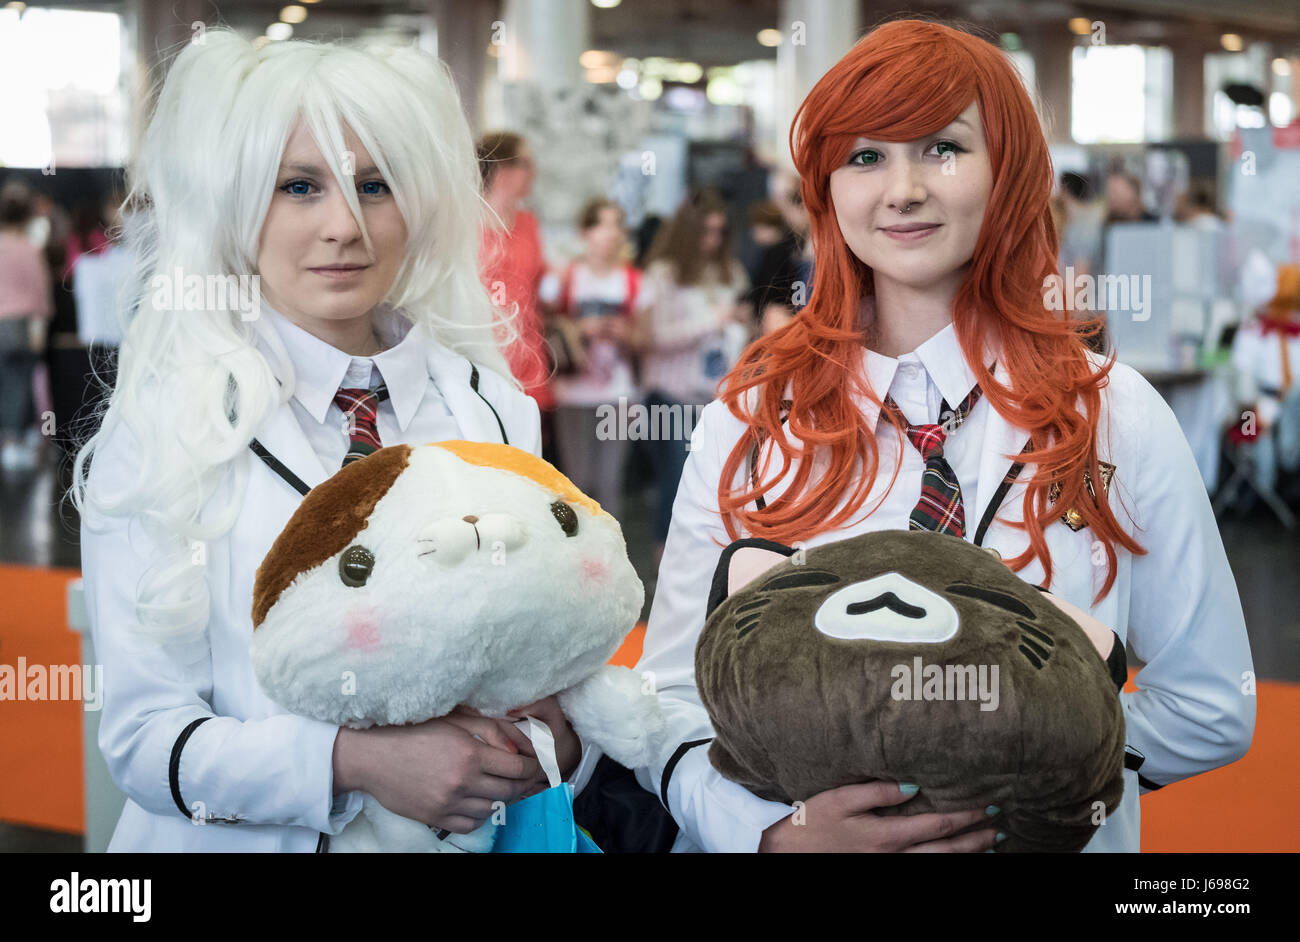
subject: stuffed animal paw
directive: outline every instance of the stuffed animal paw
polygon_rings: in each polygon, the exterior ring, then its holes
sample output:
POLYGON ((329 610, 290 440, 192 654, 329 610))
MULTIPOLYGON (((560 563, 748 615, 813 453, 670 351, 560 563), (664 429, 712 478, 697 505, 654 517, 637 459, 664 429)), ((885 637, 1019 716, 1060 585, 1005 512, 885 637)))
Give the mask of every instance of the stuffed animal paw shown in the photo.
POLYGON ((617 762, 629 768, 647 765, 652 761, 666 732, 666 722, 657 696, 635 672, 623 667, 605 666, 576 685, 558 694, 560 706, 576 732, 583 741, 600 743, 603 751, 617 762))

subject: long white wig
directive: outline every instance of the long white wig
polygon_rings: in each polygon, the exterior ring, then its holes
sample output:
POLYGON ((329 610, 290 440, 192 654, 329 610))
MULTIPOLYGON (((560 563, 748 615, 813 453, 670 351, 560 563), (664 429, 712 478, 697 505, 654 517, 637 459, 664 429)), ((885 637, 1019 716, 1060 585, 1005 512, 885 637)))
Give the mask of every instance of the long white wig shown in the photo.
POLYGON ((204 631, 210 611, 202 545, 229 532, 244 502, 248 445, 265 419, 292 396, 295 384, 291 363, 277 334, 261 319, 246 321, 237 310, 194 310, 178 285, 171 293, 152 290, 155 276, 171 279, 174 273, 240 277, 256 274, 259 238, 287 140, 300 118, 314 138, 358 221, 368 252, 371 245, 345 156, 344 125, 354 131, 390 187, 408 229, 406 255, 386 302, 446 346, 515 382, 500 350, 516 336, 510 319, 495 311, 478 275, 479 230, 486 216, 473 144, 454 84, 442 62, 412 47, 282 42, 256 47, 226 29, 211 29, 174 59, 128 179, 126 240, 138 264, 121 307, 124 325, 116 385, 99 428, 76 456, 71 497, 84 518, 101 515, 142 523, 158 556, 135 588, 139 630, 157 639, 188 640, 204 631), (110 494, 91 480, 90 463, 97 448, 109 440, 130 443, 115 454, 133 454, 133 477, 115 469, 113 479, 130 481, 110 494), (256 348, 258 336, 273 350, 274 363, 256 348))

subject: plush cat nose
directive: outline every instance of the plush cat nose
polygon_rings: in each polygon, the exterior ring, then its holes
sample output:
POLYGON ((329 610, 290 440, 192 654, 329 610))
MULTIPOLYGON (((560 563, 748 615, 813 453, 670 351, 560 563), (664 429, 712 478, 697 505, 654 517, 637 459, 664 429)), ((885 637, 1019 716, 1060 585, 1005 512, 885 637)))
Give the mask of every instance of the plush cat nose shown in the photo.
POLYGON ((959 617, 955 608, 942 596, 896 572, 891 572, 851 584, 833 593, 824 600, 814 616, 814 625, 823 635, 844 640, 932 643, 942 642, 956 635, 959 628, 959 617))
POLYGON ((481 515, 469 514, 458 517, 443 517, 425 526, 416 537, 421 557, 425 562, 445 566, 457 565, 472 558, 490 558, 492 562, 504 563, 506 554, 523 546, 527 538, 527 532, 519 519, 509 513, 486 513, 481 515))

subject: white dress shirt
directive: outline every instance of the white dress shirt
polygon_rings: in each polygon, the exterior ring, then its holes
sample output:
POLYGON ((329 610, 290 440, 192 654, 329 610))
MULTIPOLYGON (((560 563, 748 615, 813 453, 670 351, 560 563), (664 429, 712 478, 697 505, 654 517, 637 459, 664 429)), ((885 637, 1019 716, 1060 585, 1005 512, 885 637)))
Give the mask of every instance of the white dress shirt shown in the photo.
MULTIPOLYGON (((360 792, 332 794, 332 753, 338 725, 287 713, 262 692, 247 661, 255 570, 303 498, 247 450, 232 473, 224 476, 204 509, 238 508, 233 527, 201 548, 208 615, 198 638, 182 644, 163 644, 136 631, 142 615, 134 595, 143 575, 156 566, 161 550, 136 515, 106 517, 88 509, 82 520, 82 563, 88 615, 97 658, 104 665, 105 693, 98 741, 112 778, 128 797, 109 849, 129 851, 313 851, 321 834, 337 834, 362 807, 360 792)), ((325 481, 340 465, 348 444, 333 396, 340 383, 368 386, 381 373, 393 395, 379 410, 378 427, 386 444, 413 444, 451 437, 479 441, 502 441, 539 455, 540 427, 536 404, 505 377, 450 350, 419 329, 400 336, 402 322, 382 317, 377 320, 396 345, 373 358, 351 358, 264 310, 258 343, 265 352, 275 346, 273 362, 293 369, 294 396, 270 414, 258 429, 257 439, 310 487, 325 481)), ((98 447, 90 472, 90 489, 106 498, 123 493, 138 477, 140 450, 131 429, 121 424, 98 447)), ((147 402, 167 429, 184 421, 168 400, 147 402)))
MULTIPOLYGON (((697 816, 698 828, 687 826, 679 836, 677 850, 706 850, 718 852, 753 852, 764 829, 792 813, 792 806, 759 798, 742 786, 723 778, 709 763, 706 746, 689 750, 677 764, 669 784, 669 809, 690 808, 684 814, 697 816)), ((942 402, 955 409, 977 384, 961 351, 951 324, 912 351, 895 359, 867 350, 866 367, 872 390, 889 393, 911 425, 939 422, 942 402)), ((859 404, 875 429, 879 464, 876 486, 863 506, 864 516, 829 538, 842 539, 860 532, 908 528, 910 515, 919 499, 925 460, 890 422, 877 422, 879 409, 867 400, 859 404), (903 442, 898 479, 886 496, 881 485, 891 479, 903 442)), ((672 650, 659 644, 671 595, 665 591, 682 572, 671 570, 668 561, 682 558, 683 543, 717 539, 718 554, 730 541, 717 515, 716 496, 710 508, 718 522, 709 534, 687 534, 679 522, 679 507, 675 503, 673 521, 665 548, 658 586, 649 619, 644 654, 637 671, 654 672, 660 690, 677 678, 672 650)), ((986 398, 981 395, 964 421, 945 441, 944 453, 962 488, 968 532, 975 529, 971 499, 979 473, 982 430, 990 408, 986 398)), ((693 571, 697 581, 702 576, 699 606, 702 612, 717 559, 715 554, 710 563, 693 571)), ((793 471, 766 497, 782 492, 793 471)), ((699 467, 692 454, 683 477, 699 467)), ((825 536, 804 541, 806 547, 828 541, 825 536)), ((692 452, 711 444, 698 439, 692 442, 692 452)), ((702 621, 691 629, 697 638, 702 621)), ((705 485, 716 492, 716 480, 705 485)), ((692 661, 690 683, 694 686, 692 661)))
MULTIPOLYGON (((1095 605, 1092 600, 1105 578, 1089 527, 1075 532, 1057 519, 1044 532, 1053 565, 1051 582, 1036 559, 1016 574, 1077 605, 1116 631, 1144 663, 1136 693, 1122 693, 1128 747, 1143 758, 1140 768, 1126 768, 1124 798, 1085 849, 1138 851, 1140 842, 1139 793, 1238 759, 1250 745, 1255 715, 1254 688, 1245 682, 1253 669, 1239 597, 1194 459, 1169 407, 1137 372, 1117 363, 1103 391, 1098 443, 1100 457, 1117 465, 1109 500, 1121 525, 1149 551, 1138 557, 1117 546, 1118 566, 1114 588, 1095 605)), ((653 678, 668 720, 670 741, 656 764, 635 771, 642 786, 660 795, 669 761, 680 745, 714 736, 695 684, 694 656, 714 571, 723 548, 731 542, 718 511, 717 494, 723 461, 750 429, 716 401, 700 416, 676 499, 638 670, 653 678)), ((712 768, 705 745, 683 753, 667 781, 667 806, 681 828, 675 851, 753 852, 766 828, 794 812, 793 806, 760 798, 712 768)), ((911 424, 936 422, 942 399, 955 408, 976 384, 951 324, 913 351, 896 359, 868 352, 863 361, 870 385, 877 395, 891 394, 911 424)), ((877 439, 879 467, 862 509, 846 526, 801 540, 807 548, 883 529, 905 529, 920 492, 924 461, 889 422, 877 422, 879 408, 863 397, 854 398, 877 439), (900 454, 897 479, 886 493, 900 454)), ((968 541, 973 539, 986 507, 1029 435, 1003 419, 982 395, 965 421, 947 439, 944 451, 962 487, 968 541)), ((982 543, 1009 560, 1027 547, 1020 522, 1025 488, 1035 469, 1029 462, 1001 503, 982 543)), ((759 460, 761 481, 782 467, 769 442, 759 460)), ((782 493, 798 469, 798 458, 764 495, 769 504, 782 493)), ((745 486, 749 471, 743 462, 731 484, 745 486)), ((993 374, 1004 385, 1011 379, 1000 362, 993 374)), ((815 479, 824 457, 813 456, 815 479)), ((995 362, 994 351, 986 350, 985 365, 995 362)))

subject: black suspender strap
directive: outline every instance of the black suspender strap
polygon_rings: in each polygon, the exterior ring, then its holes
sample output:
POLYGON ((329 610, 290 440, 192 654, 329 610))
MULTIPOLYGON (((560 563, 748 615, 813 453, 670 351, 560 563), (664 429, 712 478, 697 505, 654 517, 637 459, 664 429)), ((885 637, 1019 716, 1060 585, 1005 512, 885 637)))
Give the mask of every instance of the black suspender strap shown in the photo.
POLYGON ((504 444, 509 445, 509 442, 504 425, 499 415, 496 410, 483 394, 479 391, 479 374, 476 365, 471 362, 470 384, 475 393, 480 397, 492 412, 498 423, 502 438, 504 444))
POLYGON ((1112 631, 1115 637, 1110 654, 1107 660, 1107 667, 1112 680, 1116 684, 1117 692, 1121 692, 1128 678, 1127 661, 1125 645, 1116 632, 1112 631))
MULTIPOLYGON (((302 495, 306 496, 311 488, 254 438, 250 442, 249 447, 257 457, 261 460, 276 474, 302 495)), ((188 815, 181 800, 177 778, 180 750, 189 735, 202 719, 200 719, 185 730, 173 750, 171 769, 171 784, 173 797, 182 811, 188 815)), ((330 835, 320 832, 315 850, 316 853, 328 853, 330 835)))
MULTIPOLYGON (((749 457, 749 465, 751 486, 758 487, 758 465, 760 457, 761 448, 766 438, 762 434, 758 433, 749 457)), ((780 420, 783 425, 787 421, 793 404, 792 400, 782 399, 779 403, 780 420)), ((764 497, 761 493, 755 500, 755 508, 761 512, 767 505, 764 497)))
MULTIPOLYGON (((1138 771, 1145 762, 1145 756, 1133 747, 1126 744, 1125 748, 1124 767, 1129 770, 1138 771)), ((1159 790, 1165 786, 1155 783, 1138 773, 1138 782, 1140 787, 1150 790, 1159 790)))
POLYGON ((302 495, 307 495, 311 488, 278 459, 267 450, 255 437, 249 444, 249 448, 274 472, 302 495))
POLYGON ((182 797, 179 784, 179 767, 181 754, 186 743, 198 726, 213 717, 205 716, 196 719, 187 725, 178 736, 172 748, 169 764, 169 779, 171 795, 177 807, 186 818, 192 818, 191 812, 187 807, 182 797))
POLYGON ((708 738, 685 742, 678 747, 666 765, 662 776, 660 793, 661 801, 665 809, 668 809, 668 790, 672 773, 679 762, 690 749, 712 742, 712 737, 708 738))
MULTIPOLYGON (((987 505, 974 537, 974 545, 981 546, 986 532, 1001 506, 1009 490, 1019 476, 1024 467, 1025 462, 1017 460, 1010 468, 987 505)), ((1022 457, 1028 455, 1031 450, 1031 444, 1026 444, 1020 453, 1022 457)))

